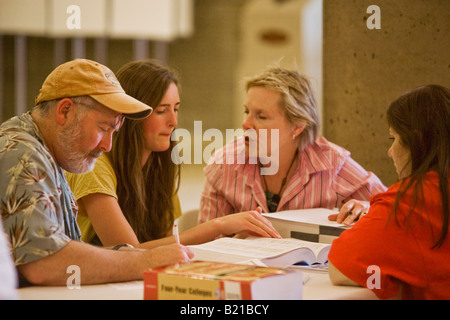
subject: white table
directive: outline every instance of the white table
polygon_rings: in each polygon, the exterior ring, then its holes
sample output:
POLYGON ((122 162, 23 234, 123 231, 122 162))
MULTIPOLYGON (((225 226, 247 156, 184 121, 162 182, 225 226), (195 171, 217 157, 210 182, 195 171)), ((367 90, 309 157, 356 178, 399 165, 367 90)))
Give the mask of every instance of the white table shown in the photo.
MULTIPOLYGON (((70 289, 66 287, 30 287, 19 289, 18 292, 19 298, 26 300, 143 300, 143 281, 131 281, 133 282, 116 283, 97 285, 82 285, 80 289, 70 289)), ((304 272, 304 278, 307 280, 304 286, 303 297, 304 300, 366 300, 377 299, 376 295, 371 291, 365 288, 359 287, 333 286, 330 281, 327 273, 304 272)))

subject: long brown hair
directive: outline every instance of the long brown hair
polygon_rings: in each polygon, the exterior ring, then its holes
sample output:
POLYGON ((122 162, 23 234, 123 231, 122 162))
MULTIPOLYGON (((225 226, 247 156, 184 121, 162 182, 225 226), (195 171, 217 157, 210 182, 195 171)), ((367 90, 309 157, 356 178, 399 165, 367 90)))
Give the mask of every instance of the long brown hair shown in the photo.
MULTIPOLYGON (((174 145, 172 141, 168 150, 161 152, 152 152, 145 165, 141 164, 144 141, 144 134, 142 126, 143 120, 132 120, 126 119, 122 127, 113 137, 112 149, 108 155, 117 177, 117 192, 119 204, 126 218, 136 234, 139 241, 144 242, 166 236, 174 221, 174 213, 173 196, 178 191, 179 183, 179 166, 173 163, 171 159, 171 152, 174 145)), ((117 73, 117 77, 126 93, 154 108, 159 105, 170 84, 175 83, 178 87, 178 79, 175 73, 154 60, 141 60, 128 63, 120 68, 117 73)))
POLYGON ((412 208, 423 203, 423 193, 422 182, 427 172, 436 171, 439 176, 439 188, 443 206, 441 234, 433 247, 440 247, 445 239, 448 231, 450 206, 449 197, 450 139, 450 89, 436 85, 428 85, 413 90, 401 96, 390 105, 387 116, 389 126, 399 134, 401 141, 411 152, 411 174, 407 179, 403 179, 394 206, 394 213, 397 208, 399 201, 410 187, 414 187, 412 208))

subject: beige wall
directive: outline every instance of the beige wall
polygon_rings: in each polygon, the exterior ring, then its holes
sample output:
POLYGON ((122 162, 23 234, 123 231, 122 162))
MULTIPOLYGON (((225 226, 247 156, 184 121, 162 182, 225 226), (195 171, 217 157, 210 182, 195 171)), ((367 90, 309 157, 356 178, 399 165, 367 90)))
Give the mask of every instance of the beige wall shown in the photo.
POLYGON ((227 128, 233 128, 233 99, 235 91, 235 75, 237 62, 240 54, 238 45, 239 33, 239 13, 246 0, 196 0, 195 15, 195 32, 192 38, 176 41, 170 45, 169 54, 169 64, 180 72, 182 87, 182 110, 180 114, 180 126, 191 130, 195 120, 203 120, 203 130, 210 128, 217 128, 223 130, 227 128))
MULTIPOLYGON (((235 66, 239 56, 238 40, 239 36, 239 11, 246 0, 195 0, 195 33, 191 38, 178 40, 168 45, 168 64, 180 73, 182 85, 182 107, 180 119, 180 127, 191 129, 195 120, 203 120, 203 129, 212 128, 224 129, 233 127, 233 98, 235 87, 235 66)), ((27 37, 28 76, 27 89, 28 94, 27 101, 28 109, 34 105, 34 98, 45 78, 54 68, 54 40, 50 38, 36 37, 27 37)), ((0 88, 3 110, 0 110, 0 119, 5 120, 14 115, 14 37, 6 35, 2 37, 3 49, 3 62, 0 66, 0 71, 3 75, 4 89, 0 88)), ((110 40, 108 42, 108 59, 103 62, 115 72, 121 65, 134 59, 133 52, 133 42, 129 40, 110 40)), ((95 59, 94 39, 86 39, 86 58, 95 59)), ((66 59, 71 60, 72 41, 67 38, 64 42, 66 47, 66 59)), ((150 59, 152 57, 153 45, 150 41, 149 46, 150 59)))
POLYGON ((324 134, 331 140, 349 149, 356 160, 373 171, 388 185, 396 181, 396 174, 391 160, 386 156, 389 144, 385 114, 390 102, 404 92, 418 86, 433 83, 450 86, 450 0, 355 0, 351 1, 325 0, 324 5, 324 119, 324 134), (373 3, 381 8, 381 29, 369 30, 366 26, 366 8, 373 3))
MULTIPOLYGON (((323 133, 330 140, 345 147, 352 152, 353 157, 365 167, 375 172, 388 185, 396 180, 395 169, 386 154, 389 145, 385 113, 388 103, 400 94, 419 85, 433 82, 450 86, 450 0, 324 0, 323 51, 323 133), (366 26, 366 8, 373 3, 381 8, 381 30, 368 30, 366 26)), ((203 130, 210 128, 236 128, 236 117, 234 109, 239 62, 242 55, 242 30, 239 23, 242 17, 244 6, 251 0, 195 0, 195 33, 192 38, 175 41, 169 45, 168 64, 180 71, 182 86, 182 107, 179 126, 192 129, 194 120, 203 120, 203 130)), ((44 78, 54 67, 53 39, 29 37, 27 41, 28 51, 28 104, 30 108, 44 78)), ((2 62, 1 69, 4 85, 0 92, 4 108, 0 113, 5 120, 14 114, 14 36, 3 36, 2 62)), ((108 66, 115 71, 123 64, 133 59, 133 46, 131 40, 109 40, 108 66)), ((93 40, 86 40, 87 58, 94 58, 93 40)), ((71 40, 66 40, 67 59, 70 59, 71 40)), ((148 51, 152 52, 151 42, 148 51)))

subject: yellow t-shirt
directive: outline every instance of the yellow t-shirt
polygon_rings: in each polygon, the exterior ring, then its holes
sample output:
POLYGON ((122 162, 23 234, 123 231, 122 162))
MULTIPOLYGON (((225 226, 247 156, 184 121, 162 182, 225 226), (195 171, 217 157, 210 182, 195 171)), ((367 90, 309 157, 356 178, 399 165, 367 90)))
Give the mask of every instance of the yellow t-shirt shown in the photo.
MULTIPOLYGON (((116 191, 117 189, 117 178, 112 166, 107 156, 104 154, 97 159, 93 170, 84 174, 74 174, 66 172, 66 177, 69 185, 77 201, 87 195, 97 193, 106 194, 118 199, 116 191)), ((93 227, 84 207, 81 202, 78 202, 78 211, 77 222, 82 233, 81 240, 88 243, 95 237, 96 233, 93 227)), ((174 206, 174 220, 181 216, 181 208, 178 196, 176 193, 173 198, 174 206)))

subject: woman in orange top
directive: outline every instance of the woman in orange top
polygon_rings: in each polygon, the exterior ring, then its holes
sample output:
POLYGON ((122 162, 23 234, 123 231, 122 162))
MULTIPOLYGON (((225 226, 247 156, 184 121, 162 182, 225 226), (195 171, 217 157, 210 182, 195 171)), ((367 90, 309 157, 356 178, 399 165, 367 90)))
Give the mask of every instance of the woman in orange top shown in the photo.
MULTIPOLYGON (((450 89, 441 86, 432 85, 418 88, 405 94, 392 103, 387 112, 388 121, 393 142, 387 154, 393 159, 400 181, 392 186, 385 192, 374 195, 371 199, 369 212, 350 229, 341 234, 333 243, 329 256, 329 273, 332 283, 340 285, 359 285, 371 288, 379 298, 388 298, 400 294, 403 299, 450 299, 450 236, 448 230, 449 220, 450 112, 450 89)), ((346 217, 343 211, 337 219, 342 222, 346 217)))

